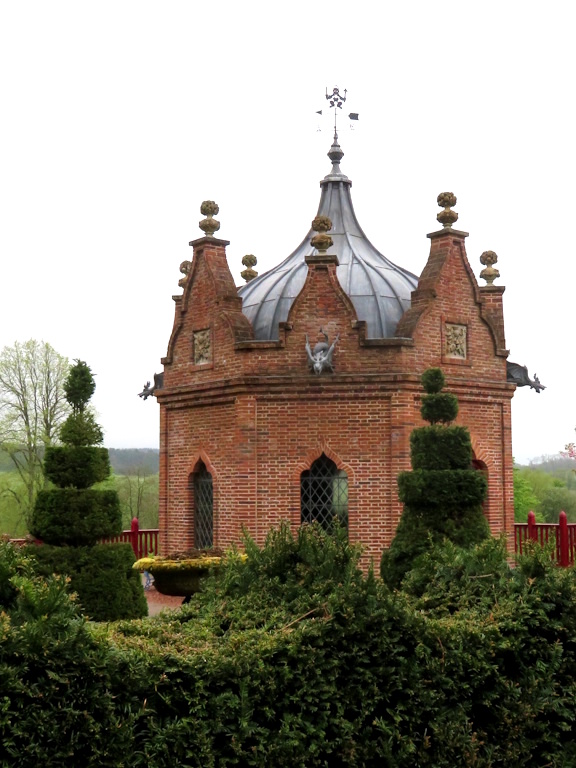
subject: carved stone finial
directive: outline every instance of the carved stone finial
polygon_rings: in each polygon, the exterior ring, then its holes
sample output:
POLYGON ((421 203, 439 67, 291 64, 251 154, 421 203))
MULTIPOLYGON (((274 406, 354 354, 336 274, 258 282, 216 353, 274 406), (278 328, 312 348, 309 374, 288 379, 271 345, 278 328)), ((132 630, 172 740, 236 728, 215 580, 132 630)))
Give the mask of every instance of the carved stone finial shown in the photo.
POLYGON ((458 220, 458 213, 450 209, 456 205, 457 199, 453 193, 449 192, 443 192, 438 195, 437 202, 439 206, 444 208, 444 210, 437 214, 437 220, 442 224, 445 229, 451 229, 452 225, 458 220))
POLYGON ((247 268, 241 272, 241 277, 248 283, 253 279, 258 276, 258 272, 252 268, 257 264, 257 258, 252 254, 246 254, 242 259, 242 264, 247 268))
POLYGON ((499 271, 492 266, 498 261, 497 253, 490 251, 484 251, 480 257, 480 261, 485 267, 480 273, 480 277, 486 280, 487 285, 492 285, 495 279, 501 276, 500 275, 499 271))
POLYGON ((326 253, 327 249, 332 246, 333 242, 332 238, 327 233, 332 227, 332 222, 330 218, 326 216, 320 215, 313 220, 311 225, 313 230, 318 233, 312 237, 310 241, 312 246, 317 249, 321 253, 326 253))
POLYGON ((213 201, 205 201, 201 204, 200 213, 207 217, 199 222, 200 229, 209 237, 213 237, 215 232, 220 229, 220 222, 213 218, 214 215, 218 214, 219 210, 219 206, 213 201))
POLYGON ((186 283, 192 266, 192 261, 186 260, 181 263, 179 268, 180 272, 185 276, 180 279, 178 283, 179 287, 184 287, 186 283))

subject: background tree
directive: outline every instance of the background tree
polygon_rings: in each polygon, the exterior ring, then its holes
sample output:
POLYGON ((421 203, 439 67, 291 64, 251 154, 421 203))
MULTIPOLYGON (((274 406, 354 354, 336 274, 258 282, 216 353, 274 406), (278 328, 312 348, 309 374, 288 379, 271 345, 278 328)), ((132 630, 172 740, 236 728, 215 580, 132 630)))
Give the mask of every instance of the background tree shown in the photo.
MULTIPOLYGON (((539 504, 539 499, 534 490, 532 485, 521 468, 515 465, 513 469, 514 507, 514 514, 515 522, 526 523, 529 511, 535 511, 539 504)), ((544 522, 541 518, 538 522, 544 522)))
POLYGON ((428 550, 433 544, 448 540, 459 546, 470 547, 491 536, 489 527, 481 506, 487 491, 487 483, 484 474, 472 468, 472 448, 468 428, 461 426, 448 426, 458 415, 458 401, 454 395, 442 392, 445 377, 439 368, 429 368, 421 377, 426 394, 422 398, 421 415, 431 425, 413 430, 410 437, 412 471, 400 473, 398 478, 399 498, 404 504, 404 510, 390 548, 383 553, 381 564, 381 577, 391 587, 398 587, 407 573, 417 564, 417 558, 428 550))
POLYGON ((63 388, 69 369, 68 359, 56 352, 49 343, 32 340, 22 343, 17 342, 11 347, 4 347, 0 355, 0 448, 10 459, 21 481, 18 487, 5 491, 11 494, 20 508, 25 521, 29 523, 37 493, 45 484, 42 462, 45 449, 57 440, 59 429, 70 411, 63 388))
POLYGON ((116 491, 91 487, 107 479, 110 473, 108 450, 98 445, 104 440, 102 430, 95 420, 88 403, 96 386, 89 365, 77 360, 63 386, 72 411, 62 426, 60 433, 64 446, 47 446, 44 463, 45 475, 56 487, 38 492, 30 531, 44 542, 44 546, 34 548, 37 559, 45 569, 46 574, 57 573, 69 576, 71 589, 77 593, 84 611, 94 620, 103 621, 138 618, 147 614, 147 606, 139 574, 131 568, 135 558, 130 544, 98 544, 98 540, 119 534, 122 526, 120 503, 116 491))

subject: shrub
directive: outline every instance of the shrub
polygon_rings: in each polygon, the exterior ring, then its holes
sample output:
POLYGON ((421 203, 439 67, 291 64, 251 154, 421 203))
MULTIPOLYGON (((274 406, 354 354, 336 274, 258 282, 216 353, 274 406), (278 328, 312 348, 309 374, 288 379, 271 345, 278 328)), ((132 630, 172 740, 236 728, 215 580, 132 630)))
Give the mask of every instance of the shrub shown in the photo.
POLYGON ((404 504, 404 510, 394 538, 389 548, 383 552, 381 563, 381 576, 390 587, 398 587, 417 559, 430 547, 446 538, 461 546, 472 546, 491 535, 481 505, 487 491, 487 483, 483 474, 471 468, 472 450, 468 429, 458 426, 439 426, 437 422, 448 422, 457 416, 458 402, 452 394, 440 392, 445 381, 441 369, 430 369, 423 374, 422 379, 427 394, 423 395, 421 411, 423 417, 431 422, 430 426, 414 430, 411 436, 411 451, 413 471, 401 473, 398 478, 399 498, 404 504))
POLYGON ((49 480, 61 488, 73 487, 81 489, 89 487, 106 479, 110 473, 110 463, 107 449, 93 446, 81 447, 67 446, 51 446, 46 448, 44 460, 44 473, 49 480))
POLYGON ((36 502, 32 534, 49 544, 67 546, 81 546, 94 545, 101 538, 115 535, 121 533, 121 512, 117 492, 89 489, 59 488, 39 492, 36 502))
POLYGON ((45 768, 75 768, 79 765, 90 767, 127 765, 134 750, 133 742, 139 709, 132 700, 125 684, 127 673, 125 661, 104 637, 96 638, 68 593, 63 578, 42 578, 35 574, 35 560, 11 545, 0 543, 0 743, 0 766, 30 768, 41 765, 45 768), (5 587, 8 582, 11 588, 8 598, 5 587))
POLYGON ((47 476, 59 487, 41 491, 37 497, 31 525, 31 532, 47 544, 39 555, 44 572, 68 573, 83 607, 93 619, 102 621, 146 615, 147 607, 141 582, 137 574, 130 571, 135 558, 129 545, 107 551, 95 546, 99 539, 120 533, 122 523, 120 503, 116 491, 90 488, 95 482, 105 480, 110 470, 108 451, 92 444, 102 442, 102 433, 87 406, 95 387, 93 377, 89 367, 82 361, 76 361, 65 384, 66 394, 73 411, 61 429, 61 437, 66 445, 47 451, 45 462, 47 476))
POLYGON ((147 615, 147 603, 141 585, 140 574, 131 568, 135 559, 131 544, 108 544, 92 547, 53 547, 45 545, 35 551, 39 573, 48 576, 53 573, 69 576, 68 590, 81 596, 81 609, 91 619, 97 621, 115 621, 121 619, 136 619, 147 615))

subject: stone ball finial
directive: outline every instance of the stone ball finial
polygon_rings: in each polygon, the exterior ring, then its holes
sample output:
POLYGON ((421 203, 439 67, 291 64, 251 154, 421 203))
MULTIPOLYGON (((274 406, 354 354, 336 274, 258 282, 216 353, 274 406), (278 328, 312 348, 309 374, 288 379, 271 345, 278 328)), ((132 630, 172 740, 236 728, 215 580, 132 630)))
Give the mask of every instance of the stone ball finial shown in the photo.
POLYGON ((498 260, 497 254, 493 251, 484 251, 480 257, 480 261, 485 267, 480 273, 480 277, 486 281, 487 285, 492 285, 496 278, 500 277, 499 271, 495 268, 493 266, 498 260))
POLYGON ((252 254, 246 254, 242 259, 242 264, 247 268, 241 272, 241 276, 247 283, 259 275, 256 271, 252 268, 257 264, 257 258, 252 254))
POLYGON ((200 211, 206 218, 200 221, 199 224, 200 229, 209 237, 213 237, 214 233, 220 229, 220 222, 213 218, 214 215, 218 214, 219 210, 219 206, 213 201, 205 201, 201 204, 200 211))
POLYGON ((178 284, 180 287, 184 287, 188 279, 192 265, 192 261, 186 260, 181 263, 179 268, 180 272, 185 276, 179 280, 178 284))
POLYGON ((458 213, 450 209, 456 205, 457 199, 453 193, 449 192, 443 192, 438 195, 437 202, 439 206, 444 208, 444 210, 437 214, 437 220, 442 224, 445 229, 450 229, 454 223, 458 220, 458 213))
POLYGON ((332 227, 332 222, 330 218, 326 216, 321 215, 316 217, 312 222, 312 228, 317 234, 312 237, 310 241, 312 246, 317 249, 321 253, 325 253, 328 248, 332 246, 333 242, 332 238, 327 233, 332 227))

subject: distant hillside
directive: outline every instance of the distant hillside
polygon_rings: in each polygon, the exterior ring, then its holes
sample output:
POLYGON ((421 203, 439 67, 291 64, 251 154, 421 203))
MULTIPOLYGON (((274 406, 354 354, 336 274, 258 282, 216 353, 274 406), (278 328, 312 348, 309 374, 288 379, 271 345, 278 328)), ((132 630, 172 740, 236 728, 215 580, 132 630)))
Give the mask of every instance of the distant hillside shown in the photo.
POLYGON ((159 470, 159 449, 120 449, 110 448, 109 451, 111 466, 115 474, 122 475, 135 475, 139 473, 142 475, 157 474, 159 470))
MULTIPOLYGON (((115 474, 122 475, 131 475, 140 473, 142 475, 157 474, 159 470, 159 449, 118 449, 110 448, 109 452, 111 465, 115 474)), ((15 466, 6 452, 0 450, 0 473, 5 472, 12 472, 15 466)))

